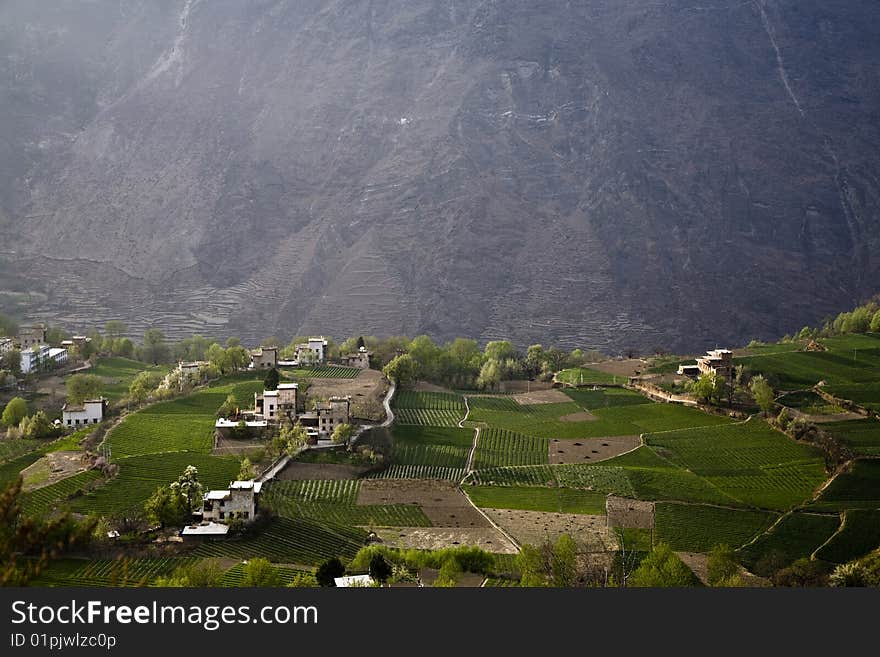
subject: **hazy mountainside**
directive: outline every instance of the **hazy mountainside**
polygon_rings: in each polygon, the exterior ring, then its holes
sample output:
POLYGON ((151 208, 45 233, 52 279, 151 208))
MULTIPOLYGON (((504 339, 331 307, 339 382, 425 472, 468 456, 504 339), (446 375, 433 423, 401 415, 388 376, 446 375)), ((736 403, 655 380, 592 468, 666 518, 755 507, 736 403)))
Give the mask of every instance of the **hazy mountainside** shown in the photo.
POLYGON ((104 0, 43 3, 7 0, 0 10, 0 288, 30 296, 6 294, 0 304, 27 303, 27 313, 78 325, 120 316, 138 330, 151 323, 176 330, 256 338, 305 332, 458 335, 611 348, 638 345, 688 349, 781 334, 845 308, 876 290, 880 274, 880 72, 880 8, 874 0, 685 1, 593 0, 562 2, 399 0, 104 0))

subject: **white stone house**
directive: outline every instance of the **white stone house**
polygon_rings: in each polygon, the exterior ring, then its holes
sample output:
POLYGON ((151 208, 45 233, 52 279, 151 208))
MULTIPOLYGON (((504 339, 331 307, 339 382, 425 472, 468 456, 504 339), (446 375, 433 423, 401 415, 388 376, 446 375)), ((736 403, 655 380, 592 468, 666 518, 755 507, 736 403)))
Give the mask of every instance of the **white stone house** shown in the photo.
POLYGON ((56 366, 62 366, 68 363, 69 357, 69 351, 65 348, 50 348, 48 354, 48 360, 56 366))
POLYGON ((39 345, 21 350, 21 370, 22 374, 29 374, 40 369, 48 365, 49 361, 49 355, 50 347, 47 345, 39 345))
POLYGON ((341 357, 342 363, 350 367, 355 367, 361 369, 369 369, 370 365, 370 357, 372 353, 367 351, 365 347, 360 347, 358 351, 341 357))
POLYGON ((103 420, 107 407, 107 400, 102 397, 101 398, 92 400, 87 400, 81 405, 65 404, 62 408, 62 425, 66 427, 76 427, 97 424, 103 420))
POLYGON ((325 361, 328 342, 323 336, 319 337, 310 337, 308 342, 297 344, 295 350, 295 359, 299 365, 321 364, 325 361))
POLYGON ((9 352, 14 348, 14 346, 12 338, 4 337, 0 337, 0 356, 9 352))
POLYGON ((258 501, 263 483, 252 480, 230 482, 228 489, 220 490, 211 490, 204 494, 201 514, 203 522, 217 522, 224 523, 234 519, 241 519, 247 521, 253 520, 258 510, 258 501))

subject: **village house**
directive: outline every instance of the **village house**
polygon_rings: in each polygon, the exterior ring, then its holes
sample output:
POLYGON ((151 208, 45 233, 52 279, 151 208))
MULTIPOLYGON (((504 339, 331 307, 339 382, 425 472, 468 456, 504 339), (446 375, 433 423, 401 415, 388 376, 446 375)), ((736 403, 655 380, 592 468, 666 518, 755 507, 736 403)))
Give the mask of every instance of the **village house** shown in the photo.
POLYGON ((368 352, 365 347, 361 346, 355 353, 345 355, 341 357, 342 364, 351 367, 355 367, 361 369, 370 369, 370 357, 372 356, 372 352, 368 352))
POLYGON ((0 337, 0 356, 9 352, 13 350, 14 346, 12 338, 0 337))
POLYGON ((276 347, 262 347, 250 351, 251 361, 250 367, 254 369, 271 369, 276 367, 278 360, 276 347))
POLYGON ((261 482, 250 480, 242 481, 238 480, 230 483, 228 489, 220 490, 211 490, 204 494, 203 505, 199 513, 202 517, 202 522, 227 522, 234 519, 241 519, 247 521, 253 520, 258 510, 258 501, 262 486, 261 482))
POLYGON ((48 354, 48 358, 54 366, 59 367, 67 364, 69 357, 69 353, 67 349, 62 347, 63 348, 50 348, 48 354))
POLYGON ((50 347, 44 344, 21 350, 21 366, 20 364, 21 373, 26 375, 48 367, 50 363, 49 355, 50 347))
POLYGON ((723 377, 728 380, 732 380, 734 371, 733 364, 733 351, 726 349, 716 349, 708 351, 705 356, 696 359, 696 365, 680 365, 677 371, 678 374, 696 378, 703 374, 710 374, 723 377))
POLYGON ((306 429, 313 429, 317 431, 319 436, 328 436, 332 434, 335 428, 341 424, 347 424, 350 420, 350 396, 344 397, 331 397, 325 402, 317 402, 313 410, 300 414, 297 419, 306 429))
POLYGON ((46 326, 42 324, 37 324, 30 326, 21 326, 18 332, 18 342, 22 351, 33 347, 45 343, 46 339, 46 326))
POLYGON ((323 336, 319 337, 309 337, 308 342, 297 344, 295 348, 295 360, 299 366, 325 363, 326 353, 328 342, 323 336))
POLYGON ((107 410, 107 400, 102 397, 97 399, 87 400, 80 405, 66 404, 62 407, 62 425, 66 427, 77 427, 101 423, 107 410))

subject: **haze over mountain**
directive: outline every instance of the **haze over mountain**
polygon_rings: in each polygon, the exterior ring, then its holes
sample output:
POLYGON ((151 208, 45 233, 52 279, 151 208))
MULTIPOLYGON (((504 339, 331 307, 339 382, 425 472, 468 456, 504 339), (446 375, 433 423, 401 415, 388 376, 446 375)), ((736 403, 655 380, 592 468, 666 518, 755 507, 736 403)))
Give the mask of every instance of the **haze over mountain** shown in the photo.
POLYGON ((536 1, 374 0, 109 0, 40 2, 9 0, 0 5, 0 231, 0 307, 75 327, 121 317, 138 331, 153 323, 173 335, 194 332, 257 339, 273 334, 428 334, 615 349, 632 346, 689 349, 777 336, 851 306, 880 288, 880 7, 875 0, 630 0, 536 1))

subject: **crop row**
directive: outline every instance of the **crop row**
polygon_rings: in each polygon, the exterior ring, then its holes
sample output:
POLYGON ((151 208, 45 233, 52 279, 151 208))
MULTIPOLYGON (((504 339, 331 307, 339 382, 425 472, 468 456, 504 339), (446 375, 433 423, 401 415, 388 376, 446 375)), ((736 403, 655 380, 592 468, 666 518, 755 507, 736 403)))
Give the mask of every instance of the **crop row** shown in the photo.
POLYGON ((502 429, 489 428, 480 431, 474 458, 474 468, 546 464, 548 460, 548 449, 549 441, 545 438, 538 438, 502 429))
POLYGON ((463 415, 464 411, 464 401, 462 395, 450 393, 415 391, 405 390, 397 392, 394 398, 394 404, 395 408, 404 409, 418 409, 445 410, 456 411, 463 415))
POLYGON ((102 477, 100 470, 88 470, 63 479, 53 484, 39 488, 24 495, 23 504, 23 510, 28 514, 34 516, 45 516, 55 504, 66 500, 75 494, 86 489, 91 484, 102 477))
POLYGON ((465 468, 461 468, 421 465, 399 465, 395 464, 382 471, 372 473, 366 478, 381 479, 437 479, 457 481, 461 480, 464 476, 466 472, 465 468))
POLYGON ((395 416, 398 423, 406 425, 438 426, 443 427, 455 427, 464 416, 463 412, 447 410, 414 409, 408 408, 395 410, 395 416))

